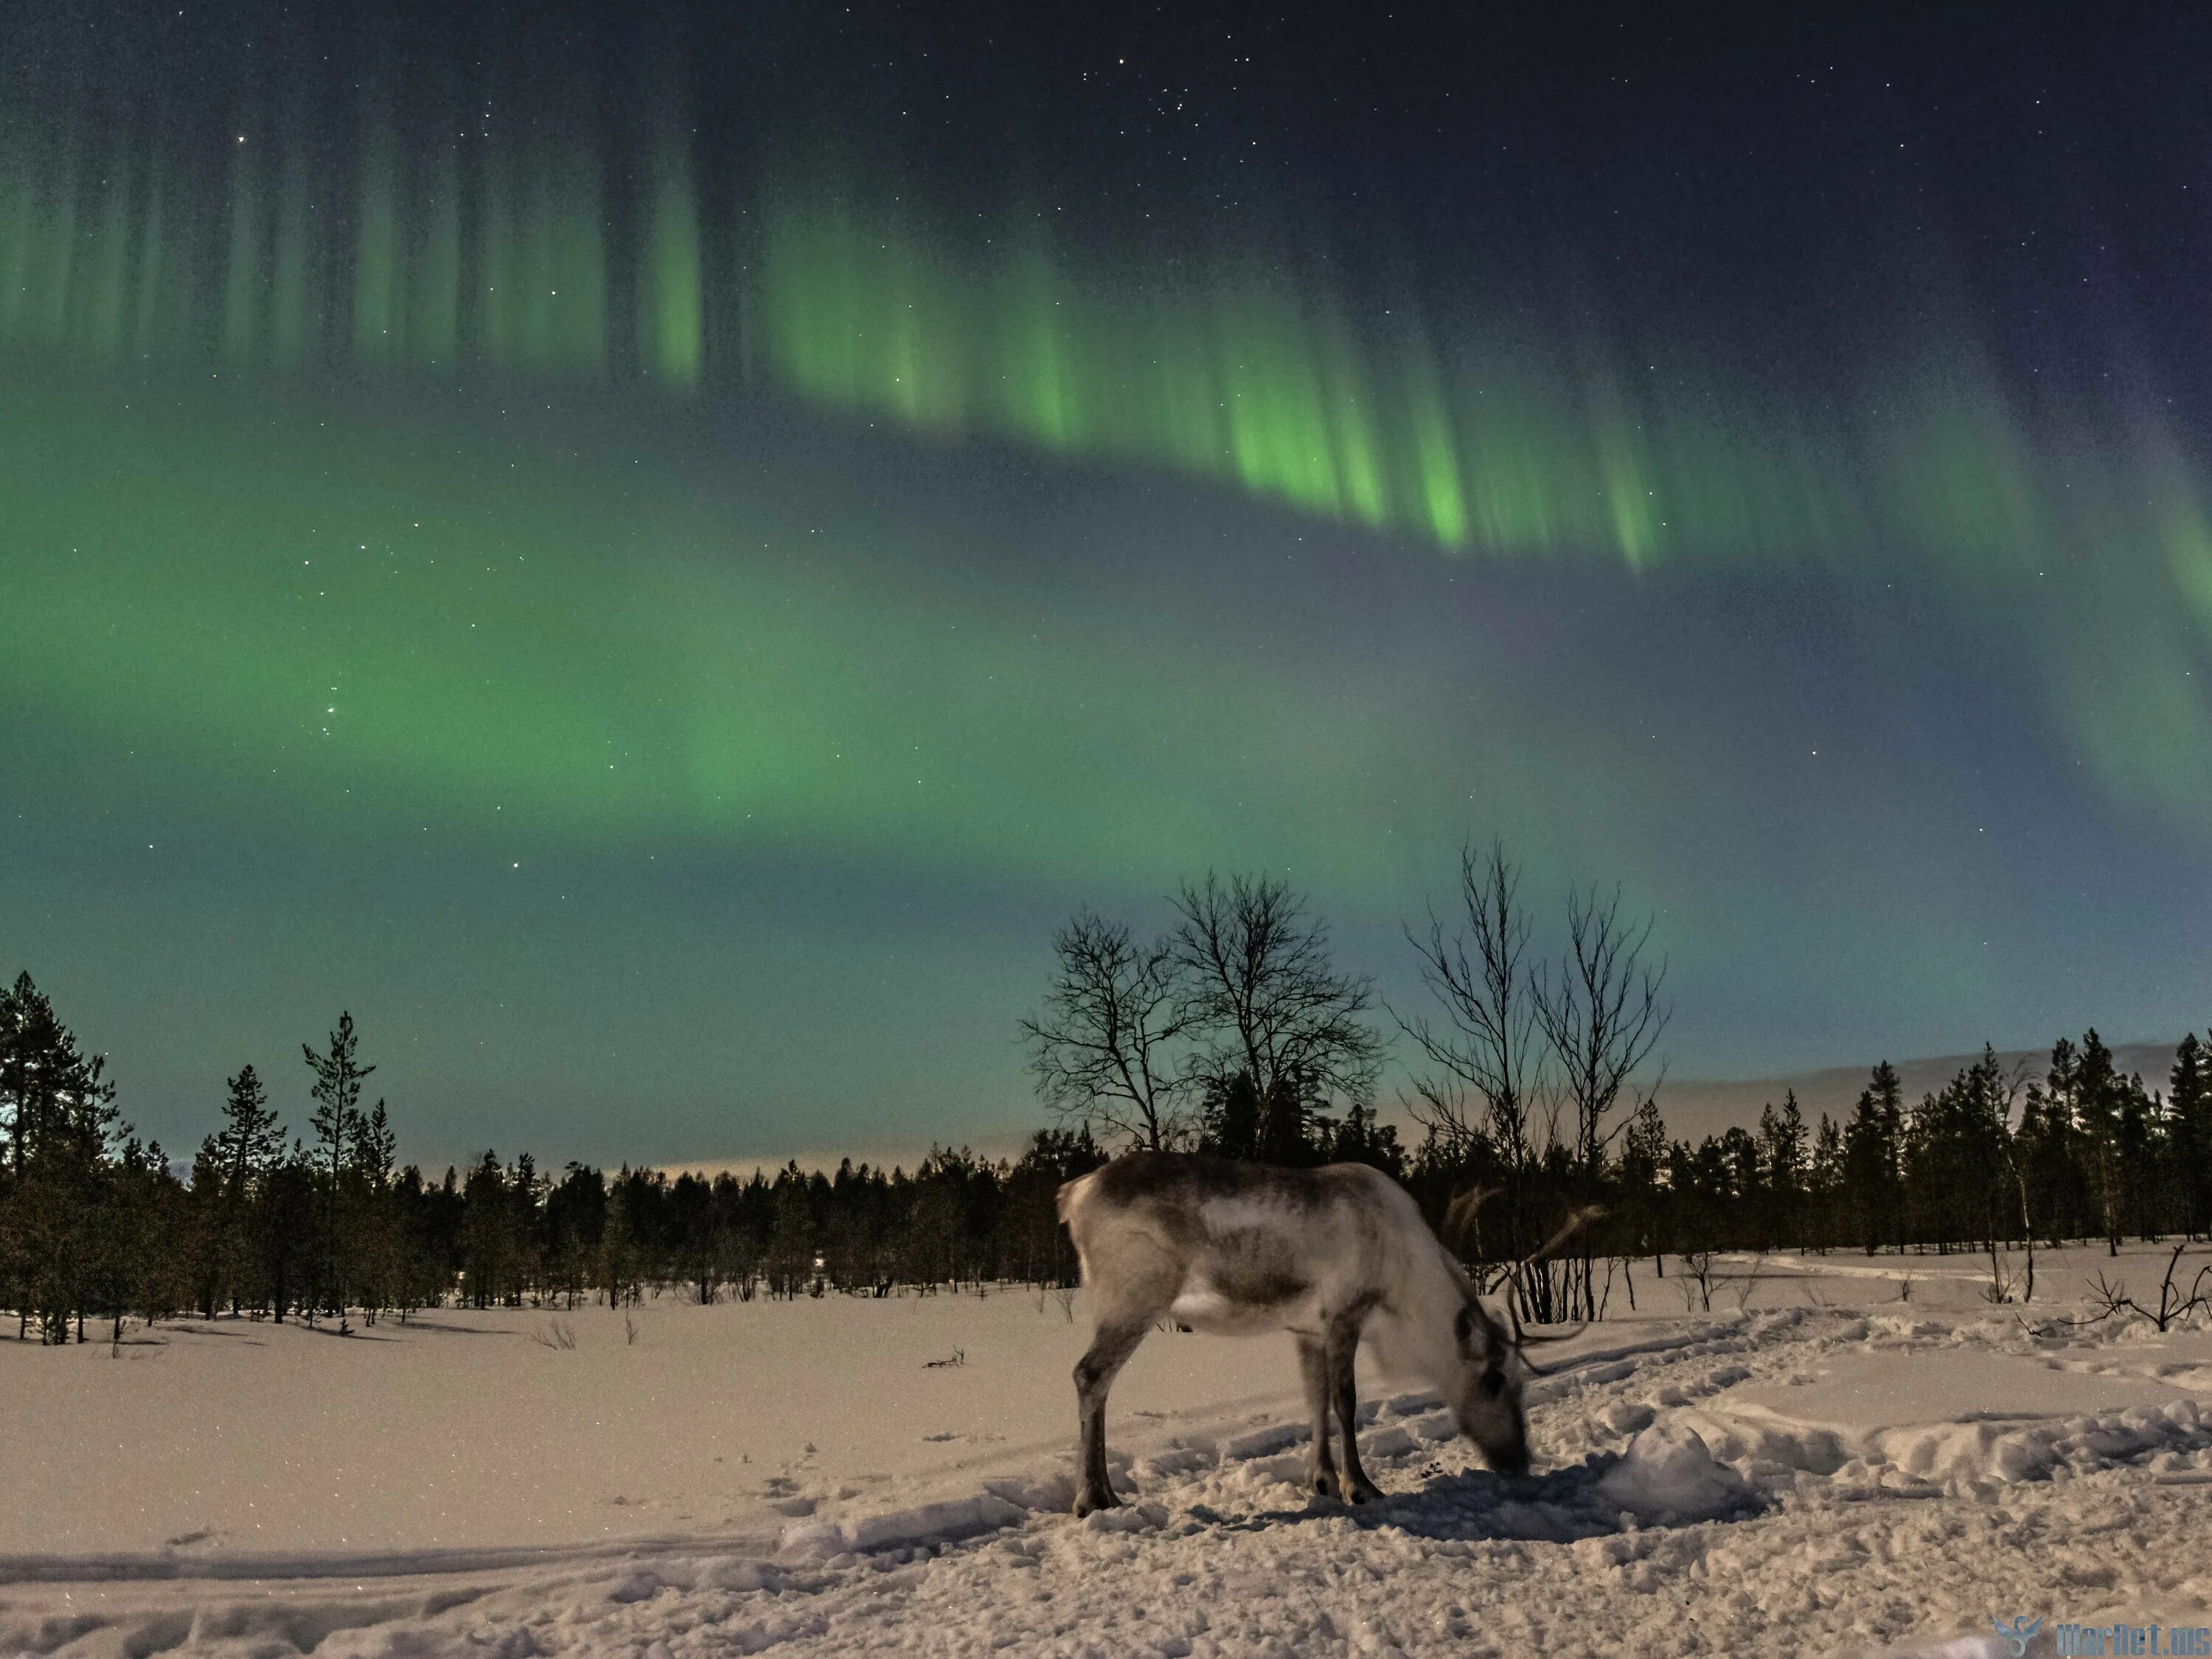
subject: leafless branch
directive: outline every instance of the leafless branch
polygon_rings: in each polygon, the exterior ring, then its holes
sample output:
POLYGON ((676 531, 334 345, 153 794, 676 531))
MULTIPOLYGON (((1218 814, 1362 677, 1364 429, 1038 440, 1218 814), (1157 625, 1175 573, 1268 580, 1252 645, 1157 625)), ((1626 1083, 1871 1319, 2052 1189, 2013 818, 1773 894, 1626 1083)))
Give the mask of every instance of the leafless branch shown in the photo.
POLYGON ((1605 1127, 1631 1075, 1650 1056, 1672 1016, 1661 997, 1668 964, 1649 965, 1643 958, 1654 924, 1649 917, 1638 927, 1620 919, 1621 893, 1617 886, 1609 895, 1593 888, 1568 893, 1568 948, 1554 970, 1538 975, 1532 984, 1533 1014, 1577 1117, 1575 1150, 1577 1164, 1595 1176, 1604 1149, 1622 1126, 1605 1127))
POLYGON ((1541 1097, 1544 1080, 1533 989, 1534 976, 1524 962, 1531 923, 1517 904, 1518 870, 1507 860, 1502 844, 1494 841, 1486 854, 1478 854, 1471 842, 1462 849, 1461 918, 1451 928, 1431 908, 1425 939, 1408 927, 1406 936, 1422 958, 1422 977, 1443 1012, 1441 1023, 1391 1010, 1392 1017, 1436 1070, 1415 1085, 1418 1098, 1408 1105, 1413 1117, 1460 1155, 1486 1137, 1511 1169, 1524 1166, 1533 1153, 1528 1131, 1529 1109, 1541 1097))
POLYGON ((1370 1099, 1382 1062, 1382 1043, 1364 1017, 1375 1004, 1370 979, 1338 972, 1330 963, 1328 932, 1285 884, 1273 878, 1231 876, 1225 884, 1210 873, 1200 885, 1185 884, 1177 902, 1182 918, 1171 945, 1182 993, 1177 1010, 1184 1030, 1212 1034, 1214 1045, 1193 1055, 1186 1074, 1194 1083, 1222 1085, 1241 1070, 1264 1099, 1299 1088, 1364 1103, 1370 1099))
POLYGON ((2127 1295, 2124 1282, 2109 1282, 2100 1272, 2090 1289, 2089 1300, 2099 1310, 2089 1321, 2068 1322, 2095 1323, 2124 1312, 2151 1321, 2158 1331, 2164 1334, 2174 1322, 2199 1309, 2212 1306, 2205 1288, 2207 1278, 2212 1278, 2212 1265, 2200 1267, 2187 1291, 2180 1290, 2175 1283, 2175 1273, 2188 1243, 2185 1239, 2170 1255, 2155 1308, 2146 1308, 2127 1295))
POLYGON ((1127 927, 1085 909, 1078 912, 1054 938, 1057 967, 1042 1012, 1020 1022, 1041 1096, 1062 1115, 1102 1126, 1138 1146, 1158 1150, 1172 1147, 1182 1139, 1187 1084, 1179 1064, 1179 1047, 1192 1018, 1178 981, 1174 942, 1164 939, 1146 946, 1135 944, 1127 927))

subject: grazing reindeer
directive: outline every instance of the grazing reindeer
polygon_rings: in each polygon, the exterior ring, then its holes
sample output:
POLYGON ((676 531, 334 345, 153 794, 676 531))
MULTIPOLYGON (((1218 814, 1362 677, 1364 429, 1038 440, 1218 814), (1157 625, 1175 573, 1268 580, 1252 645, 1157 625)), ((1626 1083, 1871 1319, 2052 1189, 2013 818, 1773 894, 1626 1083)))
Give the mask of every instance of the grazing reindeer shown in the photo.
POLYGON ((1419 1374, 1434 1385, 1492 1467, 1517 1475, 1529 1467, 1520 1345, 1500 1328, 1402 1187, 1378 1170, 1354 1164, 1297 1170, 1193 1156, 1137 1152, 1062 1186, 1057 1198, 1097 1308, 1094 1340, 1074 1370, 1082 1431, 1078 1516, 1117 1504, 1105 1464, 1104 1407, 1111 1382, 1154 1323, 1163 1319, 1224 1335, 1288 1330, 1295 1336, 1314 1436, 1308 1471, 1315 1492, 1358 1504, 1382 1496, 1361 1468, 1356 1443, 1354 1357, 1364 1330, 1375 1340, 1388 1368, 1419 1374), (1338 1423, 1341 1466, 1331 1456, 1330 1413, 1338 1423))

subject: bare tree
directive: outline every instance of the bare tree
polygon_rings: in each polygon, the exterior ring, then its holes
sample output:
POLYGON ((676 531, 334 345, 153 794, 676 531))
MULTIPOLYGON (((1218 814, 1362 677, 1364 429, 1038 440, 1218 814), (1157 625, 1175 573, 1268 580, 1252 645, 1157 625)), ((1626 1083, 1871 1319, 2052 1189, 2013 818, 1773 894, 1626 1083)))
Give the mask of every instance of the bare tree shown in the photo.
POLYGON ((1192 1056, 1190 1075, 1201 1085, 1224 1086, 1242 1072, 1264 1102, 1334 1094, 1362 1105, 1370 1098, 1381 1066, 1383 1046, 1364 1017, 1375 1003, 1369 978, 1337 972, 1331 963, 1327 931, 1285 884, 1272 878, 1233 876, 1224 884, 1210 873, 1201 885, 1184 885, 1177 903, 1182 919, 1171 944, 1182 991, 1182 1012, 1190 1030, 1212 1036, 1212 1045, 1192 1056))
MULTIPOLYGON (((1531 925, 1517 903, 1518 869, 1508 861, 1501 842, 1479 856, 1471 842, 1462 848, 1461 921, 1453 928, 1431 910, 1425 939, 1405 930, 1423 961, 1422 976, 1443 1012, 1440 1025, 1424 1015, 1391 1015, 1436 1069, 1414 1083, 1413 1117, 1461 1158, 1486 1143, 1511 1185, 1533 1159, 1528 1115, 1541 1102, 1544 1057, 1536 1025, 1535 973, 1525 961, 1531 925)), ((1508 1192, 1508 1203, 1517 1206, 1517 1193, 1508 1192)))
POLYGON ((1042 1097, 1057 1112, 1124 1135, 1133 1146, 1161 1151, 1178 1144, 1186 1131, 1182 1108, 1188 1089, 1178 1052, 1190 1020, 1178 984, 1174 940, 1166 939, 1139 946, 1126 925, 1109 922, 1087 908, 1078 912, 1055 935, 1056 970, 1042 1010, 1020 1022, 1042 1097))
POLYGON ((2174 1278, 2181 1258, 2190 1243, 2185 1239, 2171 1252, 2155 1309, 2143 1306, 2127 1295, 2124 1282, 2109 1282, 2102 1272, 2098 1273, 2087 1297, 2098 1310, 2091 1319, 2056 1322, 2076 1326, 2091 1324, 2126 1313, 2152 1322, 2161 1334, 2176 1321, 2212 1305, 2212 1294, 2208 1294, 2207 1283, 2212 1280, 2212 1262, 2197 1267, 2188 1291, 2179 1289, 2174 1278))
MULTIPOLYGON (((2021 1158, 2014 1109, 2027 1086, 2029 1061, 2022 1056, 2008 1076, 1999 1110, 1999 1143, 2001 1160, 2018 1196, 2026 1257, 2024 1281, 2017 1285, 2021 1302, 2033 1302, 2035 1286, 2035 1236, 2027 1171, 2021 1158)), ((2000 1265, 1994 1224, 1990 1243, 1992 1261, 1992 1301, 2008 1300, 2014 1285, 2000 1265)))
MULTIPOLYGON (((1621 921, 1620 888, 1607 895, 1594 886, 1587 893, 1569 890, 1567 947, 1558 964, 1534 979, 1529 1000, 1565 1100, 1575 1109, 1574 1166, 1585 1203, 1599 1192, 1607 1148, 1626 1122, 1607 1125, 1635 1071, 1650 1056, 1672 1014, 1661 998, 1667 963, 1650 964, 1644 958, 1654 922, 1647 917, 1640 927, 1621 921)), ((1595 1318, 1594 1261, 1587 1243, 1568 1266, 1568 1299, 1575 1316, 1595 1318)))
POLYGON ((1620 1101, 1629 1077, 1650 1057, 1672 1015, 1661 999, 1668 964, 1662 960, 1655 968, 1643 959, 1654 923, 1648 917, 1639 927, 1621 921, 1620 889, 1605 896, 1594 888, 1586 894, 1571 890, 1568 901, 1568 949, 1555 969, 1534 980, 1531 1000, 1536 1024, 1557 1066, 1562 1089, 1577 1114, 1576 1163, 1594 1176, 1620 1124, 1607 1130, 1604 1121, 1620 1101))

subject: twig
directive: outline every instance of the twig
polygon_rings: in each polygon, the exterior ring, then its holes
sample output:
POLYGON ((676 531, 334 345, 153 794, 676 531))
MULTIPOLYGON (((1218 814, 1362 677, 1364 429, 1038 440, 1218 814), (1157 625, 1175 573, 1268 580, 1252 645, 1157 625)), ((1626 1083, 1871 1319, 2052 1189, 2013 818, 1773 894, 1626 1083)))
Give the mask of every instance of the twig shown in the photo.
POLYGON ((1738 1310, 1740 1313, 1746 1312, 1750 1300, 1764 1277, 1763 1269, 1765 1263, 1764 1253, 1755 1256, 1748 1272, 1740 1281, 1741 1287, 1737 1294, 1738 1310))

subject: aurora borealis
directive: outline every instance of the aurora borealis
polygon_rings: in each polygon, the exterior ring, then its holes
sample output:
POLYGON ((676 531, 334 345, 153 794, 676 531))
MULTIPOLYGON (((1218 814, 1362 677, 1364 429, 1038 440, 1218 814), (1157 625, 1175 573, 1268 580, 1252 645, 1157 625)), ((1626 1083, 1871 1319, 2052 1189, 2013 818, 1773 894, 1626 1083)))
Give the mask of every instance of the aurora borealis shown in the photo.
POLYGON ((168 1137, 211 1110, 220 1067, 283 1052, 343 1003, 386 1046, 395 1114, 429 1143, 684 1158, 1001 1133, 1031 1116, 1012 1039, 1055 918, 1079 902, 1145 915, 1184 873, 1247 863, 1289 871, 1393 995, 1410 975, 1396 940, 1471 831, 1518 840, 1537 884, 1619 877, 1658 911, 1681 988, 1675 1071, 1711 1073, 2043 1039, 2063 1026, 2165 1036, 2201 1017, 2212 816, 2212 520, 2200 265, 2206 153, 2183 26, 2104 40, 2051 17, 1994 46, 1970 15, 1664 27, 1593 9, 1438 37, 1401 19, 1352 46, 1321 20, 1174 21, 1103 9, 1057 32, 1014 12, 556 7, 313 18, 246 3, 131 18, 58 6, 0 42, 1 938, 116 1058, 134 1116, 168 1137))

